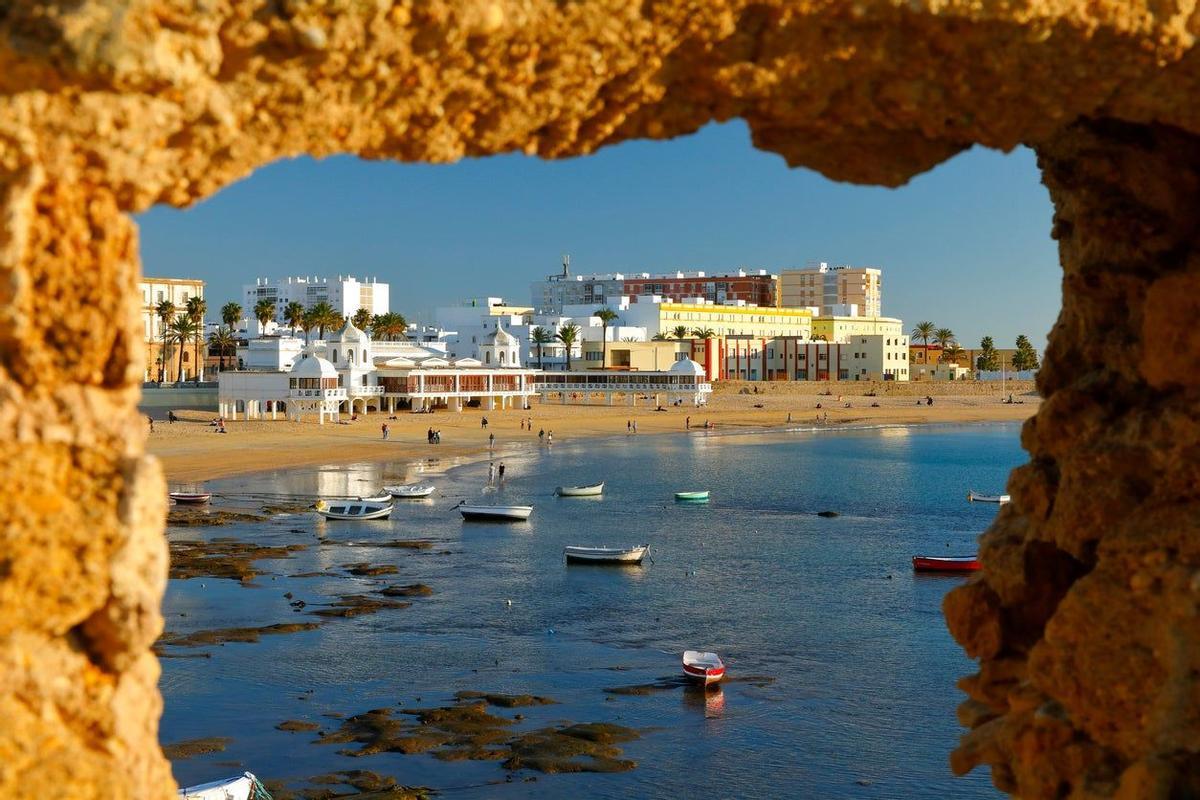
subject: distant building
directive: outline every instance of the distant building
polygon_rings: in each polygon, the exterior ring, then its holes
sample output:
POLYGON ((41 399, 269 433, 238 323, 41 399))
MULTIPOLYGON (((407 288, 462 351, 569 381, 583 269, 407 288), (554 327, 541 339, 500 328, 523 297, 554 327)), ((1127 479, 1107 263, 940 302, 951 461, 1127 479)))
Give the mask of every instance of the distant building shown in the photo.
POLYGON ((699 298, 712 303, 740 302, 762 306, 777 306, 779 299, 777 290, 778 276, 763 270, 748 271, 743 269, 727 272, 710 273, 703 271, 676 271, 660 273, 619 273, 571 275, 566 265, 563 272, 531 285, 531 304, 541 313, 563 313, 564 307, 574 305, 614 305, 623 297, 656 296, 675 302, 684 302, 688 298, 699 298))
POLYGON ((782 307, 813 307, 819 309, 819 315, 826 316, 838 314, 838 305, 847 309, 852 306, 857 307, 857 315, 869 317, 878 317, 882 315, 882 297, 881 270, 877 268, 841 266, 832 267, 825 263, 803 269, 781 271, 779 280, 782 307))
MULTIPOLYGON (((162 367, 162 380, 170 383, 179 379, 179 354, 176 345, 167 344, 165 364, 161 363, 164 350, 162 321, 157 312, 160 303, 167 300, 174 305, 176 317, 184 313, 189 299, 204 296, 205 281, 195 279, 159 278, 147 277, 140 282, 143 335, 147 351, 146 365, 143 377, 143 381, 157 381, 162 367)), ((183 354, 183 379, 195 378, 195 347, 187 347, 183 354)), ((199 354, 203 360, 205 348, 202 343, 199 354)))
POLYGON ((669 369, 678 361, 690 357, 691 350, 690 342, 669 340, 647 341, 608 341, 606 346, 603 340, 586 340, 581 344, 579 356, 571 360, 570 369, 575 371, 606 369, 617 371, 660 371, 669 369))
POLYGON ((904 335, 904 326, 902 320, 895 318, 863 316, 847 316, 821 315, 812 319, 812 336, 830 342, 846 342, 857 336, 872 336, 879 335, 897 337, 904 335))
POLYGON ((910 381, 908 337, 903 335, 868 335, 854 337, 838 342, 813 341, 794 337, 778 337, 765 340, 748 337, 730 337, 723 342, 724 379, 759 381, 792 380, 832 381, 910 381))
POLYGON ((289 277, 280 279, 258 278, 254 284, 243 285, 243 311, 253 320, 255 305, 262 300, 271 300, 275 306, 275 325, 285 326, 285 309, 292 302, 299 302, 306 310, 321 302, 327 303, 342 317, 350 318, 361 308, 367 309, 373 316, 387 313, 389 309, 389 285, 373 279, 360 281, 356 277, 339 275, 334 279, 319 277, 289 277))

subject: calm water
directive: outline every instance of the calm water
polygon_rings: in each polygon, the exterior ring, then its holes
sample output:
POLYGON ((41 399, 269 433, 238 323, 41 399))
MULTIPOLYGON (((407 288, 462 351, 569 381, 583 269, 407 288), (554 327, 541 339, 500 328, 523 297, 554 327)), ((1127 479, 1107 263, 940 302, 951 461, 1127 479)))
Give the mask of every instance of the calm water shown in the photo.
MULTIPOLYGON (((328 622, 319 630, 209 648, 211 659, 164 659, 162 741, 226 735, 234 740, 226 752, 176 763, 176 778, 185 785, 238 772, 234 761, 266 778, 299 779, 334 769, 369 769, 437 788, 452 797, 675 797, 702 787, 714 796, 897 797, 995 797, 986 773, 952 778, 946 758, 958 738, 955 679, 974 670, 944 628, 939 605, 957 578, 914 576, 908 562, 913 553, 968 554, 996 507, 965 502, 966 490, 999 491, 1010 469, 1024 461, 1016 425, 839 432, 641 437, 505 454, 506 486, 488 497, 536 505, 531 522, 514 525, 463 523, 450 508, 464 498, 480 498, 488 465, 462 466, 434 479, 442 495, 431 502, 400 504, 389 522, 326 523, 309 514, 279 517, 268 523, 170 531, 171 537, 230 536, 258 543, 308 543, 293 559, 259 562, 258 589, 211 578, 171 581, 164 609, 170 631, 316 620, 291 610, 283 593, 312 602, 389 583, 427 583, 436 593, 405 609, 328 622), (316 735, 277 732, 273 725, 297 717, 336 726, 321 713, 351 714, 382 706, 447 704, 462 689, 548 694, 561 704, 522 710, 531 728, 559 721, 617 723, 651 730, 623 751, 639 768, 624 774, 539 775, 536 783, 493 784, 506 774, 496 762, 442 763, 427 755, 383 754, 354 760, 312 743, 316 735), (610 696, 603 688, 649 682, 678 673, 678 654, 685 648, 716 649, 735 675, 772 676, 768 686, 728 683, 717 699, 675 689, 647 696, 610 696), (564 566, 565 544, 634 544, 651 542, 654 564, 622 569, 564 566), (321 539, 359 542, 429 537, 438 543, 428 551, 319 545, 321 539), (552 498, 555 485, 607 481, 603 500, 552 498), (359 561, 399 566, 399 575, 352 579, 337 567, 359 561), (677 506, 672 491, 711 488, 714 500, 707 506, 677 506), (327 569, 329 577, 286 578, 290 574, 327 569), (834 520, 813 515, 824 508, 841 512, 834 520)), ((212 482, 215 492, 365 493, 406 475, 399 462, 304 469, 212 482)))

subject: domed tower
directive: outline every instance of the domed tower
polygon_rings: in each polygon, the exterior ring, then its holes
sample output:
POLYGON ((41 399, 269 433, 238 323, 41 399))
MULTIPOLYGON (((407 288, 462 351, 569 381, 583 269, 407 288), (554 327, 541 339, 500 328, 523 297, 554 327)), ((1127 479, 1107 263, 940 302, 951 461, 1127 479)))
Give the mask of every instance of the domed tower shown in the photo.
POLYGON ((520 344, 518 339, 503 329, 503 323, 497 318, 496 330, 481 341, 478 346, 478 359, 485 368, 497 368, 520 367, 520 344))
POLYGON ((339 385, 339 373, 330 361, 317 355, 309 348, 304 351, 288 373, 289 391, 287 410, 289 419, 298 421, 306 413, 317 413, 319 424, 323 424, 327 415, 336 421, 340 404, 346 397, 346 390, 339 385))

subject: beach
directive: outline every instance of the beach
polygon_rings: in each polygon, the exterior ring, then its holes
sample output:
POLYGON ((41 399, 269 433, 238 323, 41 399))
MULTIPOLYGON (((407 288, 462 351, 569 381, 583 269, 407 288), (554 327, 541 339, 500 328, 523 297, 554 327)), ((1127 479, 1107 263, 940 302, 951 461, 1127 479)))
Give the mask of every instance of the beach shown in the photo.
POLYGON ((278 468, 355 461, 446 459, 477 457, 488 453, 489 434, 494 435, 496 457, 539 443, 538 431, 552 432, 555 445, 587 438, 629 435, 628 423, 636 423, 638 435, 703 431, 707 421, 717 433, 764 431, 802 426, 854 427, 1023 421, 1037 412, 1041 400, 1029 391, 1015 396, 1017 403, 1003 403, 999 387, 985 394, 977 383, 896 385, 903 395, 865 396, 863 388, 844 383, 831 385, 832 396, 819 393, 812 385, 728 383, 717 384, 705 407, 668 407, 660 413, 644 400, 635 407, 532 402, 531 411, 470 409, 460 412, 439 411, 432 414, 370 413, 342 424, 278 420, 226 420, 227 434, 216 434, 211 412, 182 411, 174 424, 156 420, 147 441, 147 451, 158 458, 170 483, 190 483, 278 468), (426 438, 429 428, 441 431, 441 444, 430 445, 426 438), (924 390, 933 395, 934 405, 924 404, 924 390), (382 440, 381 424, 390 427, 388 440, 382 440), (521 420, 532 420, 531 430, 522 429, 521 420))

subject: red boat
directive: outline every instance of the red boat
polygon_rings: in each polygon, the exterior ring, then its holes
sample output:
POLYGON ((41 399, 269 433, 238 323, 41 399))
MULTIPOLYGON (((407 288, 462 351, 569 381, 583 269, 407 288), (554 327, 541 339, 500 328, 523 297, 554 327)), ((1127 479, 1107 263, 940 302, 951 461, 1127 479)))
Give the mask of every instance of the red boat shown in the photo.
POLYGON ((912 558, 913 570, 919 572, 968 572, 980 570, 981 566, 977 555, 945 557, 925 556, 918 555, 912 558))
POLYGON ((719 657, 714 653, 693 651, 689 650, 684 652, 682 659, 682 666, 684 674, 688 677, 701 682, 706 686, 719 682, 725 676, 725 666, 719 657))

